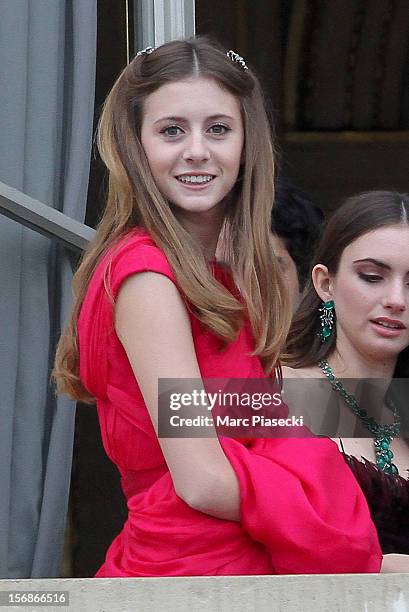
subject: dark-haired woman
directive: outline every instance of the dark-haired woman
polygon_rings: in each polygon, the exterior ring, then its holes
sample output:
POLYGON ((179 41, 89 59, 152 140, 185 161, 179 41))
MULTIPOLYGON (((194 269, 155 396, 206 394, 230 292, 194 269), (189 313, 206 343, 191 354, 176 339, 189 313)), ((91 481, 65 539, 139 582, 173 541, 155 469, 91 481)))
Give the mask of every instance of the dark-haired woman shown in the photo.
MULTIPOLYGON (((393 378, 408 378, 409 367, 409 198, 406 194, 384 191, 374 191, 361 194, 347 200, 330 219, 314 258, 311 280, 307 286, 291 327, 287 343, 285 378, 318 379, 314 408, 308 420, 319 427, 330 415, 321 413, 318 406, 332 406, 331 410, 338 410, 339 430, 352 432, 355 438, 342 437, 339 446, 365 493, 384 553, 409 553, 409 484, 407 480, 409 465, 409 447, 405 438, 399 437, 407 408, 407 398, 392 396, 390 389, 393 378), (370 397, 358 389, 360 383, 374 378, 372 389, 378 389, 370 397), (327 402, 328 395, 337 400, 336 405, 327 402), (317 401, 318 395, 326 401, 317 401)), ((409 571, 408 558, 404 557, 400 569, 409 571)), ((296 410, 304 410, 300 402, 296 410)))

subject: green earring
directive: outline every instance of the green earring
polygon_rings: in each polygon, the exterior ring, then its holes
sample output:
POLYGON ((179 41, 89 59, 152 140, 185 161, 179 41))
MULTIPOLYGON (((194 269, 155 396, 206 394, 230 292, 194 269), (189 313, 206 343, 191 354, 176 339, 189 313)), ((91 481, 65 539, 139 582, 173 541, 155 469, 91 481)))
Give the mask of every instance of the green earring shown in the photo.
POLYGON ((321 328, 318 334, 320 337, 322 342, 326 342, 331 336, 333 332, 334 322, 334 315, 335 313, 333 300, 328 300, 330 301, 323 302, 321 307, 319 309, 320 315, 319 315, 321 326, 321 328))

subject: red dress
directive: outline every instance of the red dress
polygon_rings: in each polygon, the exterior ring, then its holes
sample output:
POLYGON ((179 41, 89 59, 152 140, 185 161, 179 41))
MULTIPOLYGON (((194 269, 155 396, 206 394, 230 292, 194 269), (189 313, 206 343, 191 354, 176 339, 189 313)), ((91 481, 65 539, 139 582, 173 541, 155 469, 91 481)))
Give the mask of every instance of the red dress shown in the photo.
MULTIPOLYGON (((381 553, 375 528, 371 520, 364 496, 335 444, 325 439, 257 439, 246 443, 225 437, 220 441, 239 479, 241 502, 241 522, 221 520, 192 509, 177 496, 142 396, 125 352, 115 332, 113 324, 113 303, 107 292, 107 280, 114 300, 124 280, 131 275, 143 271, 152 271, 163 274, 176 283, 172 270, 164 254, 142 230, 136 229, 127 234, 100 262, 91 279, 78 322, 81 379, 86 387, 96 398, 103 443, 108 456, 118 467, 129 513, 122 530, 109 547, 104 563, 97 573, 98 577, 273 574, 379 572, 381 553)), ((253 340, 249 325, 244 325, 237 339, 223 351, 219 351, 220 341, 190 313, 192 334, 202 377, 235 378, 257 378, 265 376, 259 358, 252 356, 253 340)), ((214 273, 229 288, 230 276, 219 266, 214 273)))

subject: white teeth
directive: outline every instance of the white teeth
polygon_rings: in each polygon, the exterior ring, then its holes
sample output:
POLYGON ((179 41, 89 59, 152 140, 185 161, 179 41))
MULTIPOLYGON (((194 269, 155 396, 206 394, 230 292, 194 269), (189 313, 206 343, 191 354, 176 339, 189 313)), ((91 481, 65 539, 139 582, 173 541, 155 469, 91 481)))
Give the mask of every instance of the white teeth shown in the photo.
POLYGON ((178 176, 177 179, 182 182, 187 183, 206 183, 211 181, 215 177, 208 175, 184 175, 182 176, 178 176))
POLYGON ((399 329, 401 328, 399 325, 385 322, 381 321, 376 321, 376 323, 383 326, 387 328, 399 329))

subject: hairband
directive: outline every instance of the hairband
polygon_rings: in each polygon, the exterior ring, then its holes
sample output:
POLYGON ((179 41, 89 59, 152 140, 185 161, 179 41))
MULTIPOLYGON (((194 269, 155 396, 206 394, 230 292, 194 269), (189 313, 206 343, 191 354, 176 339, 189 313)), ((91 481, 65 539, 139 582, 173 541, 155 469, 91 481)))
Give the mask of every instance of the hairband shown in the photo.
POLYGON ((243 57, 237 53, 232 50, 228 50, 226 54, 229 59, 233 62, 238 63, 244 70, 248 70, 248 67, 243 57))
MULTIPOLYGON (((243 57, 237 53, 232 50, 226 52, 227 57, 233 62, 238 64, 245 70, 249 70, 243 57)), ((156 47, 148 46, 141 50, 136 53, 136 57, 144 55, 148 55, 155 51, 156 47)))
POLYGON ((143 55, 148 55, 152 53, 156 48, 157 47, 148 46, 145 48, 137 52, 135 57, 137 57, 143 55))

